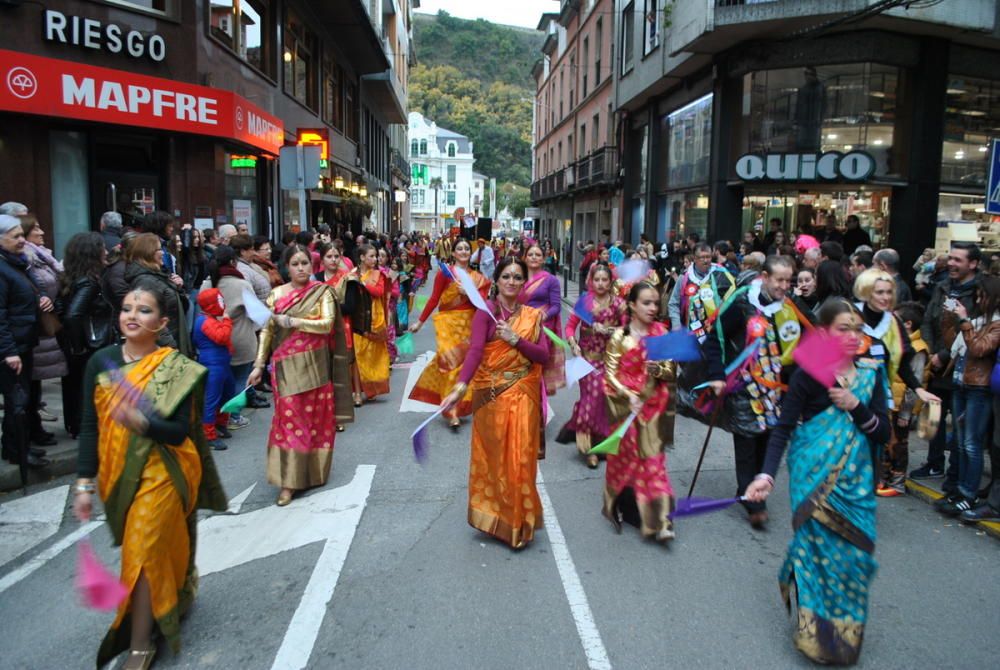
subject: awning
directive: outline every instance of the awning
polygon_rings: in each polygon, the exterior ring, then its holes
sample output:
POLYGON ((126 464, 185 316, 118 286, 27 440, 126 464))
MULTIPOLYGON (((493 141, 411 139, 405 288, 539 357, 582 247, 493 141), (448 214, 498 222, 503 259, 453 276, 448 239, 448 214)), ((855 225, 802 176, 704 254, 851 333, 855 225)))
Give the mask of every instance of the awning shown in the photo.
POLYGON ((0 49, 0 110, 121 125, 142 127, 231 139, 276 155, 284 144, 283 122, 230 91, 126 72, 0 49))

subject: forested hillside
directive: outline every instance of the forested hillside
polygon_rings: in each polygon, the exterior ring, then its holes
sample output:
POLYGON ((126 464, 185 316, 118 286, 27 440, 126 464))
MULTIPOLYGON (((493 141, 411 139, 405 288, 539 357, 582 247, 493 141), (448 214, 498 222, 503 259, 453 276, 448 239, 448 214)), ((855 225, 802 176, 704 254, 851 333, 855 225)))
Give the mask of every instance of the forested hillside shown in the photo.
POLYGON ((469 136, 475 145, 476 170, 503 182, 527 186, 530 181, 532 103, 534 99, 534 84, 530 69, 539 56, 544 35, 540 32, 495 24, 482 20, 463 20, 441 11, 435 16, 415 14, 414 25, 418 64, 410 73, 410 110, 418 111, 441 126, 469 136))

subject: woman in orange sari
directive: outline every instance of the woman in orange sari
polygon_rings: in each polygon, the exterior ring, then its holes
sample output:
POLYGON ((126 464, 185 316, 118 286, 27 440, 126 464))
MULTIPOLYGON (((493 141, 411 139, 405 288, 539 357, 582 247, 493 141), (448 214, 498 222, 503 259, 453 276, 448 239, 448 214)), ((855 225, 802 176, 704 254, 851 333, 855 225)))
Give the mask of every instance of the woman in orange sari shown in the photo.
POLYGON ((519 304, 517 299, 527 275, 527 267, 521 259, 507 257, 498 264, 495 275, 499 290, 496 302, 490 306, 493 316, 478 310, 473 318, 471 343, 455 387, 443 400, 442 408, 454 408, 471 389, 473 408, 468 517, 469 524, 516 549, 522 549, 533 539, 535 530, 543 525, 542 508, 535 484, 542 423, 542 366, 549 358, 548 341, 541 333, 545 315, 540 310, 519 304))
MULTIPOLYGON (((468 351, 472 320, 476 309, 464 292, 458 280, 451 276, 450 271, 440 270, 435 278, 433 292, 418 320, 410 326, 411 333, 417 333, 437 307, 437 312, 434 316, 434 326, 437 339, 437 351, 434 357, 423 371, 411 392, 410 399, 437 405, 454 386, 468 351)), ((486 277, 468 268, 472 253, 470 242, 461 238, 454 246, 453 255, 455 265, 463 269, 471 276, 484 299, 488 294, 491 282, 486 277)), ((444 414, 454 430, 460 425, 460 417, 472 414, 472 398, 470 392, 444 414)))
POLYGON ((129 591, 98 651, 97 666, 102 666, 126 649, 132 650, 123 668, 149 668, 156 650, 152 640, 154 624, 176 654, 180 647, 180 619, 192 602, 198 585, 194 558, 196 509, 226 510, 228 504, 202 431, 201 417, 206 369, 169 347, 158 347, 157 334, 167 327, 165 299, 159 287, 140 280, 124 297, 118 323, 125 343, 104 348, 90 358, 84 374, 84 400, 79 439, 78 478, 74 490, 74 512, 81 521, 90 520, 93 493, 101 495, 115 544, 121 546, 121 580, 129 591))
POLYGON ((388 304, 391 288, 388 278, 378 267, 378 257, 375 248, 364 243, 357 250, 358 264, 354 272, 361 282, 371 300, 371 311, 370 326, 361 329, 361 324, 355 322, 353 336, 354 341, 355 363, 360 379, 361 393, 355 393, 354 402, 357 407, 364 399, 372 400, 378 396, 389 393, 390 359, 387 345, 388 325, 388 304))
POLYGON ((343 332, 332 290, 325 284, 312 279, 312 261, 308 247, 291 244, 283 253, 283 265, 288 268, 290 282, 271 291, 266 302, 273 315, 261 332, 256 361, 247 383, 254 386, 261 381, 269 355, 271 360, 275 407, 267 448, 267 474, 269 483, 281 487, 277 506, 288 506, 296 491, 323 485, 329 476, 335 439, 333 425, 353 421, 353 410, 345 399, 349 388, 343 332))

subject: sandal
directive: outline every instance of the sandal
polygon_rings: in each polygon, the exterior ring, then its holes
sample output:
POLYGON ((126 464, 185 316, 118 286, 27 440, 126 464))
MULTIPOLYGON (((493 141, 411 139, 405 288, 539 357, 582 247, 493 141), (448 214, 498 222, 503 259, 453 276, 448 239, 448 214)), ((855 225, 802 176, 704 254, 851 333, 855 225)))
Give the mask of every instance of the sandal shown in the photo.
POLYGON ((586 459, 587 467, 591 469, 597 469, 599 466, 599 459, 596 454, 588 455, 586 459))
POLYGON ((345 426, 341 424, 337 424, 336 427, 336 432, 341 433, 345 431, 345 426))
POLYGON ((122 670, 148 670, 151 666, 156 654, 155 646, 147 650, 141 651, 131 650, 125 662, 122 666, 122 670))

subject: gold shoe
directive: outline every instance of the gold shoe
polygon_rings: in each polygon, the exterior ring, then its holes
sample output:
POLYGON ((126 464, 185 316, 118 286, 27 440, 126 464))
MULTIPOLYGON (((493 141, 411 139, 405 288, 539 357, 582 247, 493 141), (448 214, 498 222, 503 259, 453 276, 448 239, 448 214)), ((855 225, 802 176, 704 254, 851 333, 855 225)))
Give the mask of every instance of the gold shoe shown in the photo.
POLYGON ((122 670, 148 670, 151 666, 156 654, 156 647, 143 651, 139 651, 131 650, 125 662, 122 666, 122 670))
POLYGON ((588 468, 593 469, 597 469, 599 466, 599 457, 595 454, 591 454, 593 455, 588 455, 586 460, 588 468))
POLYGON ((292 501, 293 497, 293 493, 281 493, 278 497, 276 503, 277 506, 282 507, 289 505, 292 501))

